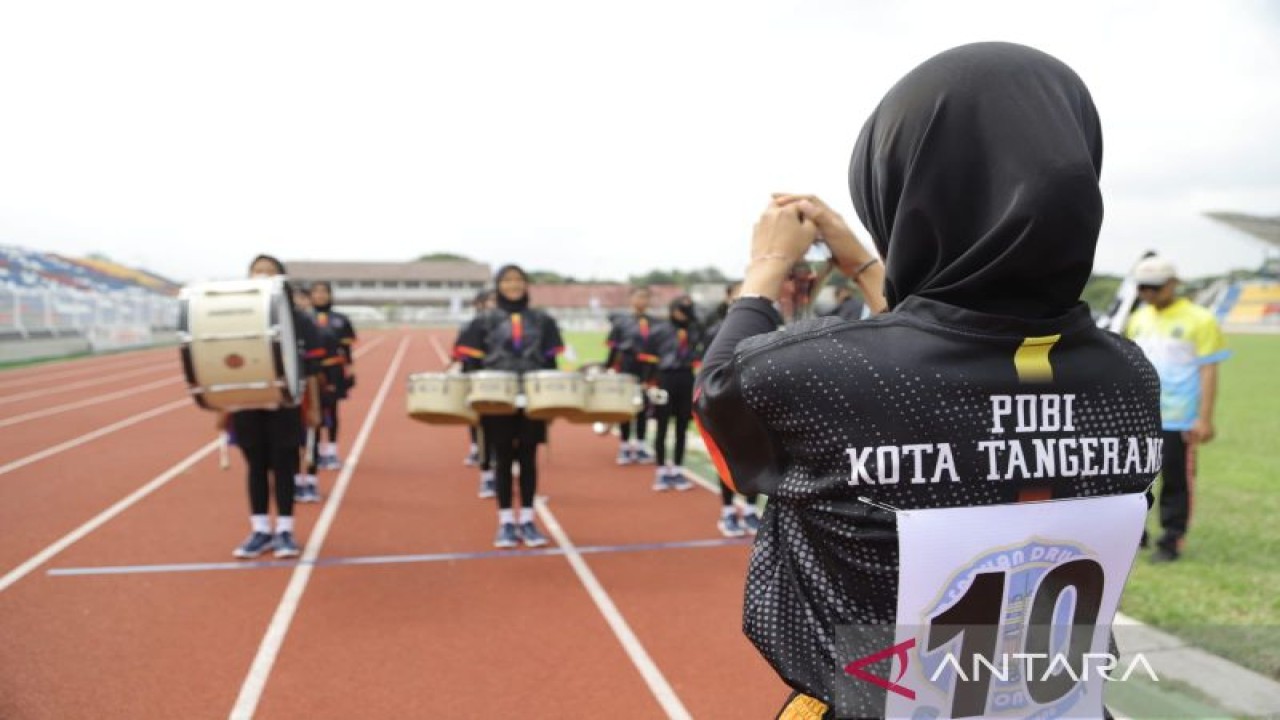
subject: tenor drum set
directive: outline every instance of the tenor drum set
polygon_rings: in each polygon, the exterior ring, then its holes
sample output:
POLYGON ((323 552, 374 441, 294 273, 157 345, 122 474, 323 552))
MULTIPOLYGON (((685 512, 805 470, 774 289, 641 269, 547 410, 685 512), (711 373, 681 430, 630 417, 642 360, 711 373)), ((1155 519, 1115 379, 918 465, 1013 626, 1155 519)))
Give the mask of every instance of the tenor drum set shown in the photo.
POLYGON ((584 424, 622 422, 634 416, 642 406, 640 387, 635 377, 624 374, 589 374, 578 372, 546 370, 525 373, 486 370, 465 374, 457 372, 426 372, 409 375, 406 412, 414 419, 432 424, 476 424, 480 417, 491 415, 512 415, 522 410, 532 419, 548 421, 558 419, 584 424))

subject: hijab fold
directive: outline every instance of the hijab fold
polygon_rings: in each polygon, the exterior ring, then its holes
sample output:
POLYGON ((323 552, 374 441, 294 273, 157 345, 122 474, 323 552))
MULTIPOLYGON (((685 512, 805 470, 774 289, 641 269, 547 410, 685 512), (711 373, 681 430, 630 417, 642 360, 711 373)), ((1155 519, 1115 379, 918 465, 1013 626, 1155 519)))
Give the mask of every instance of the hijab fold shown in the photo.
POLYGON ((1101 126, 1089 92, 1079 77, 1066 65, 1039 50, 1008 43, 978 43, 947 50, 913 69, 890 90, 863 126, 850 162, 849 179, 853 204, 886 263, 885 294, 891 308, 912 294, 980 312, 1028 318, 1060 316, 1077 303, 1090 274, 1103 212, 1099 183, 1102 152, 1101 126))

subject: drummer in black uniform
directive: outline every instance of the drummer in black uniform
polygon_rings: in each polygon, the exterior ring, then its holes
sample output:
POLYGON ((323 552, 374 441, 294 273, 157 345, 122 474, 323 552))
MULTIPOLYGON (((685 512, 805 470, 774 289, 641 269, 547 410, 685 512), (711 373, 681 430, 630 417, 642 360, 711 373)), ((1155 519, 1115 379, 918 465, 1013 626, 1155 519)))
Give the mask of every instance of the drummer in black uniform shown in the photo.
MULTIPOLYGON (((270 550, 277 558, 295 557, 301 554, 294 535, 293 509, 295 490, 294 481, 299 469, 299 445, 302 439, 304 419, 298 407, 289 407, 270 410, 243 410, 230 414, 229 423, 248 467, 247 480, 251 512, 251 535, 232 552, 236 558, 254 558, 270 550), (273 531, 269 509, 273 488, 276 502, 276 517, 273 531)), ((306 380, 306 399, 303 406, 311 408, 304 423, 313 427, 319 424, 319 408, 315 401, 318 391, 316 362, 322 350, 309 322, 295 316, 294 323, 301 363, 306 380)), ((250 264, 251 277, 269 277, 286 274, 284 264, 272 256, 260 255, 250 264)), ((225 427, 228 423, 226 415, 219 415, 219 425, 225 427)))
MULTIPOLYGON (((527 273, 517 265, 503 265, 495 276, 497 308, 475 318, 460 334, 453 355, 468 368, 524 373, 546 369, 556 369, 557 358, 564 348, 558 325, 548 313, 529 306, 527 273)), ((493 545, 502 548, 513 547, 522 542, 529 547, 543 546, 548 542, 536 526, 534 503, 536 497, 538 474, 536 453, 538 445, 547 441, 547 422, 528 418, 522 409, 511 415, 488 415, 481 418, 482 431, 487 442, 492 445, 495 461, 494 469, 498 510, 498 529, 493 545), (520 507, 518 515, 513 508, 513 467, 518 463, 520 471, 520 507)))

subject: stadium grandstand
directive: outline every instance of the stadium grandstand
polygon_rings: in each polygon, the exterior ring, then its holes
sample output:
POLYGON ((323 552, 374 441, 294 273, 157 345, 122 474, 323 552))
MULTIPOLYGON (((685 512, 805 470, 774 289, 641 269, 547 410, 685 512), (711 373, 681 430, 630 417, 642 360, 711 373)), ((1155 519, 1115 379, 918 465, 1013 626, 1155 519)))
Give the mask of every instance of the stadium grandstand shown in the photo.
POLYGON ((164 277, 99 258, 79 259, 0 244, 0 362, 148 345, 172 339, 176 326, 178 285, 164 277))
POLYGON ((1228 331, 1265 331, 1280 332, 1280 217, 1264 217, 1232 212, 1208 212, 1207 216, 1253 237, 1266 245, 1268 254, 1262 266, 1249 277, 1235 277, 1222 279, 1212 284, 1201 293, 1196 301, 1212 310, 1228 331))

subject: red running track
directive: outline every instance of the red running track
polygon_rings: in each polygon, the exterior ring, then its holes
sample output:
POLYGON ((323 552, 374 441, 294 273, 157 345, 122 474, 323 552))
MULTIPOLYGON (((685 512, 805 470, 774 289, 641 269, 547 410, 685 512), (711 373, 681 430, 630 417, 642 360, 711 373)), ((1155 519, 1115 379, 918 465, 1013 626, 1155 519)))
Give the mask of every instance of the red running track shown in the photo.
MULTIPOLYGON (((540 464, 543 519, 561 528, 560 543, 542 551, 491 549, 496 506, 475 496, 477 472, 461 464, 467 441, 463 428, 416 424, 403 413, 405 375, 442 366, 438 351, 451 334, 400 331, 368 334, 357 366, 360 384, 343 408, 342 448, 349 467, 322 475, 325 504, 298 506, 299 537, 315 562, 235 563, 229 552, 248 532, 243 466, 234 452, 230 471, 217 467, 211 416, 186 403, 180 382, 1 428, 0 466, 0 718, 302 717, 771 718, 788 693, 741 634, 741 592, 749 548, 723 542, 714 530, 718 498, 702 490, 659 494, 649 490, 652 468, 614 466, 615 443, 582 427, 555 422, 540 464)), ((128 372, 177 354, 167 349, 0 372, 0 397, 128 372)), ((166 376, 148 372, 83 386, 76 395, 49 395, 46 407, 123 391, 166 376)), ((0 406, 0 420, 33 410, 23 401, 0 406)))

